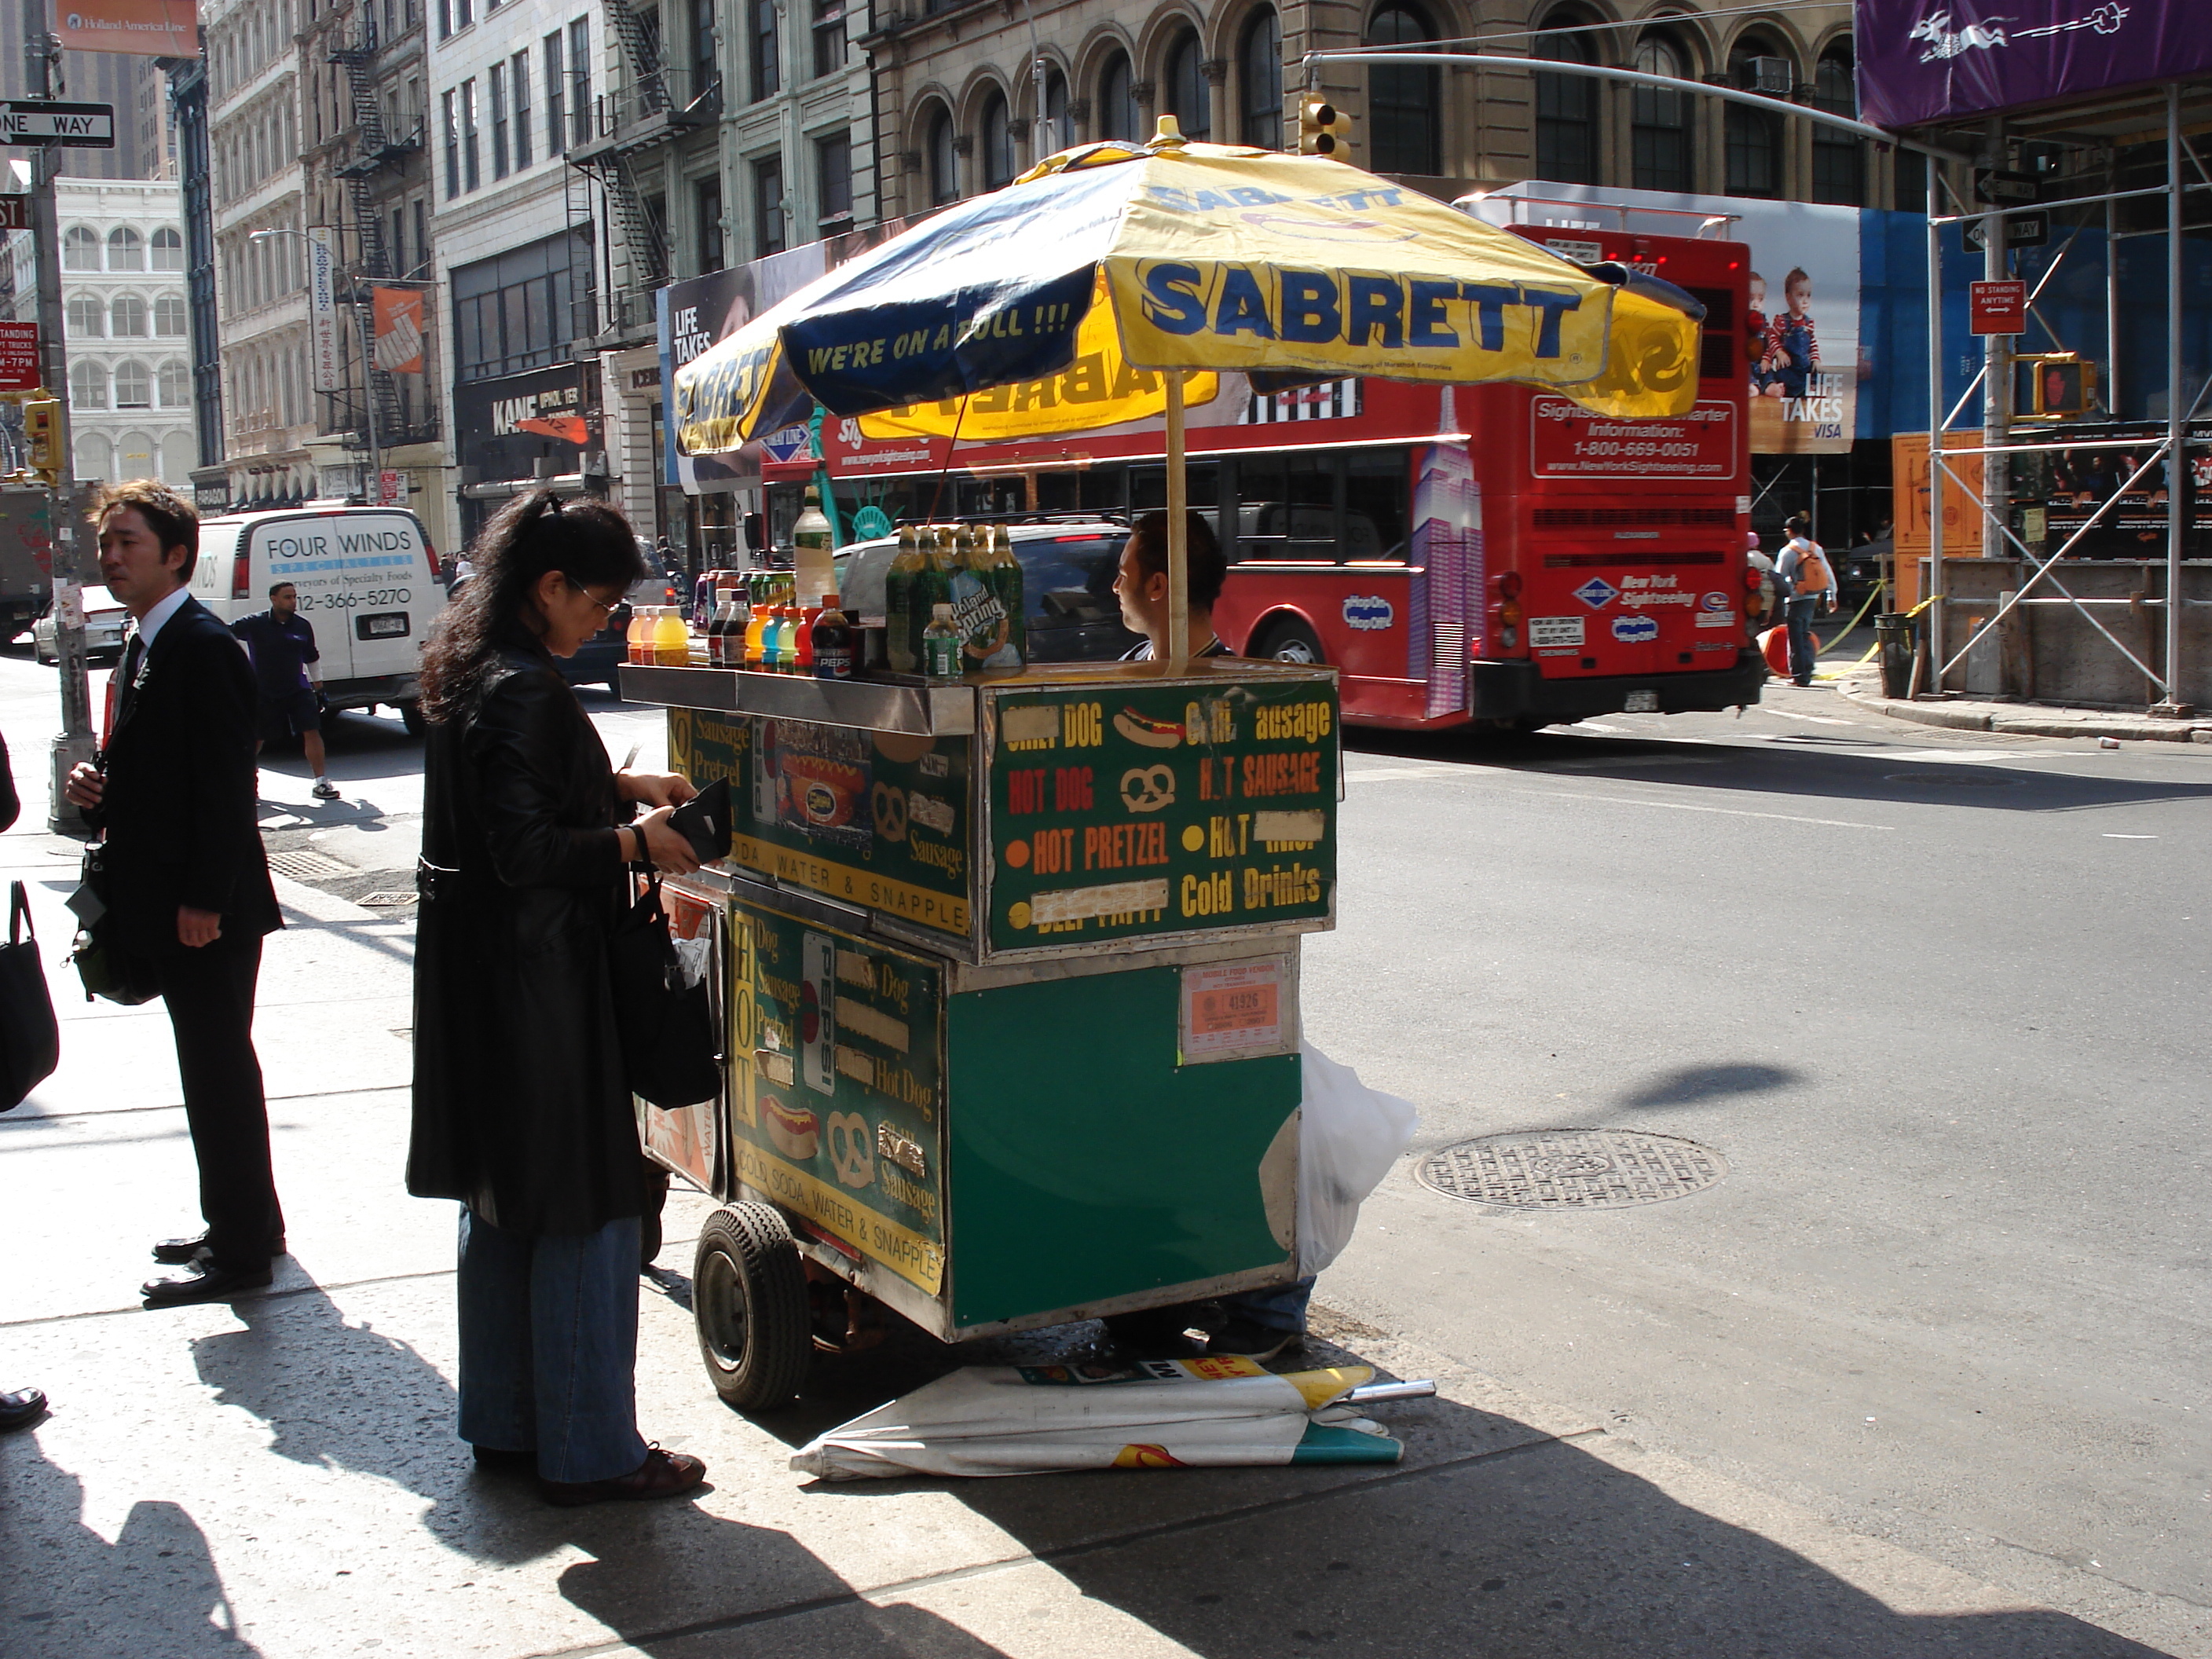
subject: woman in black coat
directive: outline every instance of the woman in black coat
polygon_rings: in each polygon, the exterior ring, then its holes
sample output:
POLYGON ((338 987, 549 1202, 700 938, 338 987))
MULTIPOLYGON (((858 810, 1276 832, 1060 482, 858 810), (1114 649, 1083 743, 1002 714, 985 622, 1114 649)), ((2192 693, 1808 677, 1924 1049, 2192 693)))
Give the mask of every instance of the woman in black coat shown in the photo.
POLYGON ((502 509, 470 549, 476 574, 433 629, 423 655, 422 708, 429 723, 416 974, 414 1109, 408 1190, 463 1203, 457 1294, 460 1328, 459 1431, 483 1465, 535 1468, 546 1497, 558 1504, 665 1496, 696 1486, 705 1473, 699 1459, 647 1448, 634 1421, 639 1218, 645 1203, 644 1175, 612 1012, 606 942, 627 901, 626 866, 647 861, 671 872, 697 867, 688 842, 668 823, 672 808, 695 793, 681 776, 613 771, 599 737, 554 665, 602 629, 641 568, 629 523, 613 508, 538 492, 502 509))

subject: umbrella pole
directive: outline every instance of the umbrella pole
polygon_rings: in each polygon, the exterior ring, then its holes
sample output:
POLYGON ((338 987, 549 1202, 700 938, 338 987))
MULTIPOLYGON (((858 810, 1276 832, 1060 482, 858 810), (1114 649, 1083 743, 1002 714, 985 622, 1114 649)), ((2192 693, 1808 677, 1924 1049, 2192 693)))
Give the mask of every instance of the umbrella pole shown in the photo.
POLYGON ((1190 653, 1188 573, 1188 523, 1183 374, 1180 368, 1165 369, 1165 445, 1168 573, 1169 581, 1169 656, 1171 672, 1180 673, 1187 667, 1190 653))

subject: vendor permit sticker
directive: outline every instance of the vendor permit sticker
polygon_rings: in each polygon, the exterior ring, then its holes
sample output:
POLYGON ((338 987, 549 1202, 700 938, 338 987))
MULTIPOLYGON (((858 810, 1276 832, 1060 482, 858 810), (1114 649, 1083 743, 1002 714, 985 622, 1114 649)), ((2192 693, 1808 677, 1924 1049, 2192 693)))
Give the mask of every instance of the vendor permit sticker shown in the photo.
POLYGON ((1278 957, 1261 961, 1185 967, 1182 971, 1182 1060, 1186 1064, 1291 1052, 1295 1036, 1289 1031, 1283 962, 1278 957))

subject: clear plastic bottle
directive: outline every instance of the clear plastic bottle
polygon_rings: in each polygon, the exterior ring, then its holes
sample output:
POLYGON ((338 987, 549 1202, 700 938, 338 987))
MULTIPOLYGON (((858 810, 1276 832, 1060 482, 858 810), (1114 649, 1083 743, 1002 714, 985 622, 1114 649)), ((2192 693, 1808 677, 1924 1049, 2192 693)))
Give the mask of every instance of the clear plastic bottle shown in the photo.
POLYGON ((933 605, 932 619, 924 633, 924 673, 932 680, 952 680, 961 678, 961 639, 952 620, 952 609, 950 602, 933 605))
POLYGON ((763 588, 757 579, 752 585, 753 596, 742 639, 739 666, 760 672, 766 669, 766 634, 769 621, 769 612, 763 588))
POLYGON ((894 673, 912 674, 921 671, 916 647, 921 625, 915 616, 916 586, 925 564, 920 540, 926 531, 912 525, 899 528, 896 554, 885 579, 886 661, 894 673))
POLYGON ((821 507, 818 487, 811 483, 805 487, 803 508, 793 528, 797 599, 804 605, 812 605, 833 583, 833 533, 830 521, 821 507))
POLYGON ((742 635, 738 623, 734 586, 724 586, 717 589, 708 635, 708 653, 711 665, 717 667, 730 667, 738 665, 732 647, 742 635))
POLYGON ((650 607, 633 606, 626 633, 627 659, 630 664, 643 665, 652 661, 651 644, 652 611, 650 607))

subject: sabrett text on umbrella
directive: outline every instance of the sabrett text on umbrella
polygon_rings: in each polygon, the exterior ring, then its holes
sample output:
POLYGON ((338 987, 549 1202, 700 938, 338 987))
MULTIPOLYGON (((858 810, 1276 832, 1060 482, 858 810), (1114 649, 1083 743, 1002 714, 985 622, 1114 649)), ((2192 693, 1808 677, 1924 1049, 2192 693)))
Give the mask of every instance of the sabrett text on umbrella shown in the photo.
POLYGON ((1146 321, 1164 332, 1188 336, 1206 331, 1224 337, 1241 334, 1303 343, 1345 343, 1356 347, 1460 349, 1463 329, 1475 336, 1483 351, 1504 350, 1507 313, 1517 309, 1533 313, 1534 357, 1559 357, 1562 317, 1580 308, 1583 297, 1574 292, 1528 285, 1402 278, 1390 275, 1297 270, 1259 271, 1233 263, 1202 269, 1193 263, 1162 262, 1146 267, 1142 276, 1146 321))

